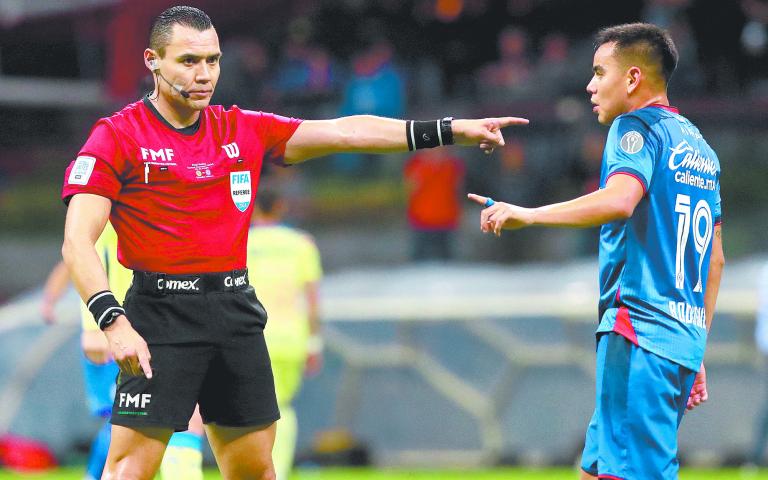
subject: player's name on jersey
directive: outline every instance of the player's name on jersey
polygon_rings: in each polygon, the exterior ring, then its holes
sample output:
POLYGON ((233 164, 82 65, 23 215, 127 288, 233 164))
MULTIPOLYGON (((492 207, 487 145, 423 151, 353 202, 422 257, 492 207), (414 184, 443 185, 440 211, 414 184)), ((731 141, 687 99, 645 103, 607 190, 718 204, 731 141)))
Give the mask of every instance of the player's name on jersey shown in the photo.
POLYGON ((670 314, 676 319, 682 323, 690 324, 702 328, 706 328, 706 321, 705 308, 692 305, 685 302, 678 302, 670 301, 669 306, 670 314))

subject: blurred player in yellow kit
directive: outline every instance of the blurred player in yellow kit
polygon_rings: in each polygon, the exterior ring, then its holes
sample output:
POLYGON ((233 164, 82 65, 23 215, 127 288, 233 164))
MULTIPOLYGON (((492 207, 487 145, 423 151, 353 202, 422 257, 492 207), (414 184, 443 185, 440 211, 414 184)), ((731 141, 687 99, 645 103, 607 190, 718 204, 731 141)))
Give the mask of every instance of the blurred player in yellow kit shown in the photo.
POLYGON ((321 367, 323 346, 318 315, 318 286, 322 271, 319 253, 311 236, 304 232, 279 224, 286 208, 278 192, 262 187, 256 196, 253 223, 248 235, 247 262, 250 283, 267 311, 269 320, 264 332, 272 364, 277 399, 281 415, 277 428, 276 438, 273 450, 273 460, 278 480, 287 480, 293 463, 298 429, 297 419, 291 403, 299 388, 304 374, 312 375, 317 373, 321 367))
MULTIPOLYGON (((110 355, 107 340, 84 303, 80 302, 82 327, 81 344, 84 355, 83 362, 87 397, 90 411, 95 416, 108 419, 111 412, 115 394, 115 379, 120 369, 110 355)), ((200 413, 196 410, 189 424, 189 430, 175 433, 171 438, 162 461, 160 472, 163 480, 202 480, 202 440, 203 428, 200 413)), ((133 272, 120 264, 117 259, 117 236, 111 224, 107 223, 95 246, 101 258, 111 289, 118 301, 122 302, 132 281, 133 272)), ((60 262, 50 273, 44 289, 42 312, 45 320, 50 323, 54 322, 53 308, 69 283, 69 275, 64 263, 60 262)), ((110 441, 110 424, 106 422, 93 441, 87 467, 86 480, 101 478, 110 441)))

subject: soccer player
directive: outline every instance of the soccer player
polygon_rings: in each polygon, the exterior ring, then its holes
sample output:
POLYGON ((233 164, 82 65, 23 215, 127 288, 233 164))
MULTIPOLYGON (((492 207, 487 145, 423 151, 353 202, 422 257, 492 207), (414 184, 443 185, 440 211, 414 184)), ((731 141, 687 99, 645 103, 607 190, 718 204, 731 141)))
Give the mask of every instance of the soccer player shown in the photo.
POLYGON ((112 439, 103 478, 149 479, 155 474, 172 431, 185 429, 198 402, 210 445, 225 478, 275 478, 271 454, 279 414, 270 363, 263 335, 267 314, 249 285, 246 267, 246 239, 262 162, 293 164, 332 153, 386 153, 451 144, 474 145, 489 153, 504 143, 501 128, 528 122, 514 117, 462 120, 404 121, 365 115, 318 121, 304 121, 267 113, 209 105, 219 74, 220 49, 217 33, 207 15, 194 7, 172 7, 155 18, 143 62, 154 75, 155 91, 111 116, 99 120, 65 175, 62 197, 68 205, 62 252, 76 288, 109 341, 110 350, 121 369, 112 416, 112 439), (94 245, 108 218, 118 234, 118 260, 135 274, 123 307, 112 294, 94 245))
POLYGON ((304 372, 310 375, 316 374, 321 367, 323 346, 318 309, 318 285, 322 275, 322 270, 319 252, 311 236, 299 230, 280 224, 285 211, 286 205, 276 190, 262 187, 257 196, 252 225, 249 232, 247 246, 247 262, 250 283, 258 293, 258 297, 269 314, 269 328, 265 329, 265 338, 272 364, 277 400, 281 418, 278 423, 273 453, 273 459, 277 480, 286 480, 292 468, 298 429, 296 414, 291 403, 299 389, 304 372))
POLYGON ((721 239, 720 160, 696 127, 669 104, 666 87, 678 59, 676 48, 666 31, 650 24, 627 24, 602 29, 597 35, 592 78, 587 87, 599 122, 610 127, 604 151, 599 191, 569 201, 536 208, 525 208, 470 194, 471 199, 486 206, 481 215, 481 230, 499 235, 502 229, 516 229, 534 225, 569 227, 600 226, 600 289, 595 412, 588 428, 581 466, 583 479, 591 478, 644 480, 677 478, 677 429, 684 413, 707 399, 706 381, 703 358, 724 262, 721 239))
MULTIPOLYGON (((111 413, 115 397, 115 380, 119 371, 116 362, 112 359, 106 337, 98 328, 85 304, 81 303, 81 345, 87 401, 92 415, 107 420, 111 413)), ((189 423, 188 431, 174 433, 171 437, 160 468, 162 478, 168 480, 180 478, 193 480, 202 479, 202 442, 203 428, 200 413, 196 411, 189 423)), ((109 284, 116 298, 122 302, 132 280, 132 272, 121 265, 117 260, 117 236, 111 224, 107 223, 95 246, 105 270, 109 284)), ((54 323, 53 307, 69 284, 69 275, 64 262, 60 262, 51 272, 45 286, 41 309, 47 322, 54 323)), ((107 456, 111 435, 111 425, 106 420, 92 443, 86 469, 86 480, 101 478, 107 456)))

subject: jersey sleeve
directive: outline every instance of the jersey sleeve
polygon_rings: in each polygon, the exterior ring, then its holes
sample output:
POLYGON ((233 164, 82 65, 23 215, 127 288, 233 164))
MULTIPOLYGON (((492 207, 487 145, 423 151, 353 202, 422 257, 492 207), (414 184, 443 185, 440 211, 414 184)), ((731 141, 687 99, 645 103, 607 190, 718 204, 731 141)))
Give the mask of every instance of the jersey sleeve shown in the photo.
POLYGON ((612 176, 618 174, 625 174, 636 178, 642 185, 645 192, 648 190, 653 173, 655 159, 658 147, 658 142, 656 136, 643 121, 632 115, 618 117, 611 127, 607 138, 605 155, 606 163, 605 183, 612 176))
POLYGON ((264 160, 274 164, 284 166, 285 164, 284 159, 286 144, 303 120, 291 117, 286 117, 270 113, 245 110, 240 110, 246 119, 246 123, 253 127, 264 145, 264 160))
POLYGON ((62 198, 65 204, 68 204, 72 196, 79 193, 87 193, 99 195, 114 200, 118 197, 122 185, 120 175, 125 167, 125 160, 121 152, 113 130, 106 121, 102 120, 94 126, 86 142, 79 152, 76 159, 72 161, 66 170, 62 194, 62 198))
POLYGON ((715 207, 713 214, 714 214, 714 225, 722 224, 722 213, 721 204, 720 185, 718 180, 716 192, 715 207))

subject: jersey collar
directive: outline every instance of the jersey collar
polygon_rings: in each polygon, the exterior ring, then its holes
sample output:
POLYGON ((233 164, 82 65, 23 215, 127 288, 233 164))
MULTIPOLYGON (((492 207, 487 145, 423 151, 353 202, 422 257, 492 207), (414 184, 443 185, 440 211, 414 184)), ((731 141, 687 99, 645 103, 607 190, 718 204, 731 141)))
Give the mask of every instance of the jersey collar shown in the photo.
POLYGON ((677 107, 659 104, 660 103, 655 103, 647 106, 652 107, 661 108, 663 109, 672 112, 672 113, 679 114, 679 110, 677 107))
POLYGON ((176 132, 189 136, 195 134, 199 129, 202 116, 202 111, 201 113, 193 124, 182 128, 177 128, 170 124, 160 113, 155 106, 149 99, 149 93, 142 98, 144 104, 156 118, 169 128, 176 132))

